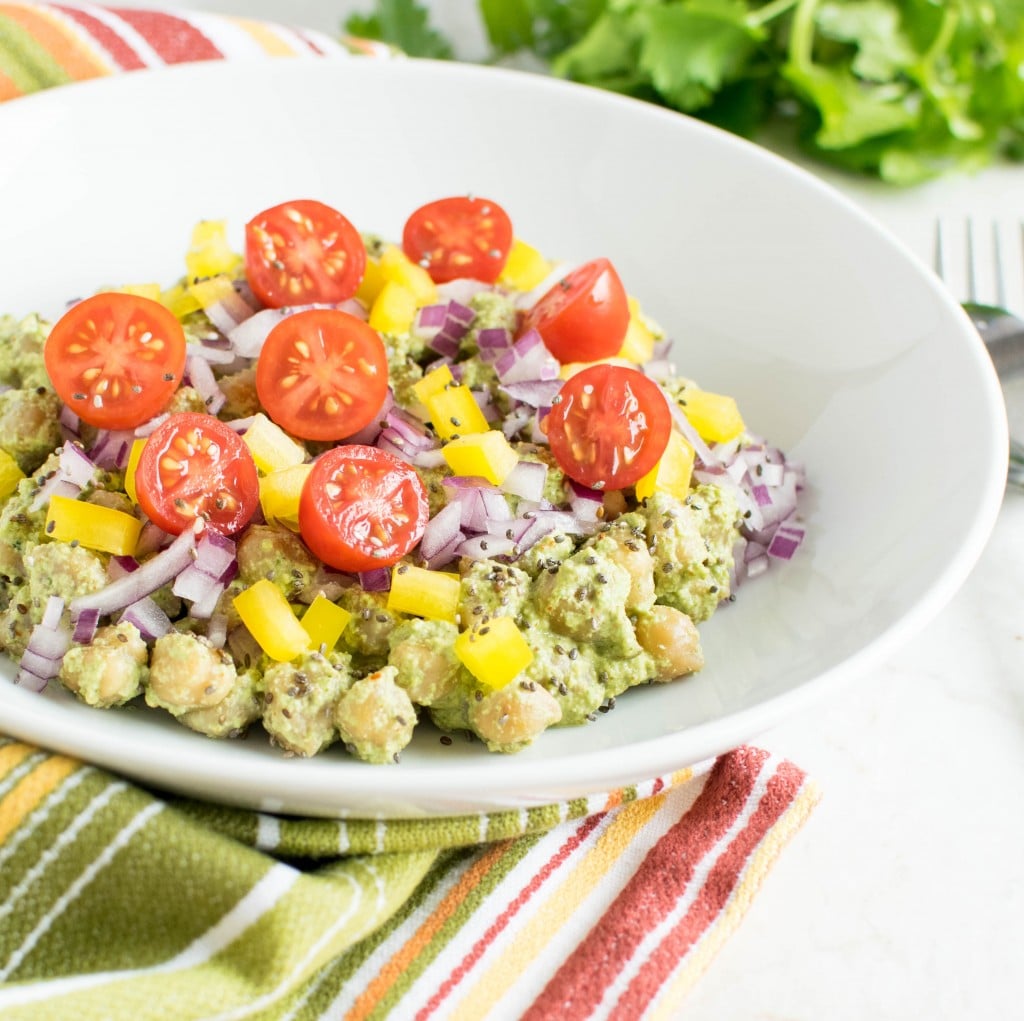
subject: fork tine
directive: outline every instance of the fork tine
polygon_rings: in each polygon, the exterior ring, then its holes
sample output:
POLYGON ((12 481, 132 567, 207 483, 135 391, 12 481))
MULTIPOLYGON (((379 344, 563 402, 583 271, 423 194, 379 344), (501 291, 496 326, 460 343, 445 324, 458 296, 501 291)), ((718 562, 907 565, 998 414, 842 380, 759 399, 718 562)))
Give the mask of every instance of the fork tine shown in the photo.
POLYGON ((967 286, 967 298, 974 303, 978 301, 977 261, 975 251, 974 228, 973 220, 969 217, 965 220, 965 233, 967 253, 966 258, 967 286))
POLYGON ((992 223, 992 237, 993 253, 994 279, 996 291, 996 304, 1001 307, 1005 307, 1007 303, 1007 293, 1002 250, 1000 224, 995 219, 992 223))

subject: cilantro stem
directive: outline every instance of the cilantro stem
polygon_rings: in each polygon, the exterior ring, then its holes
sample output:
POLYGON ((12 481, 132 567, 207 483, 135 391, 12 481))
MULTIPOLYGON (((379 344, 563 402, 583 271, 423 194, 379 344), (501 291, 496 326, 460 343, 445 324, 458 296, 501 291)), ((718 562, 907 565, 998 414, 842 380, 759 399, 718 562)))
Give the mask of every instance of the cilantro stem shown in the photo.
POLYGON ((813 63, 813 44, 815 31, 814 24, 819 0, 798 0, 792 23, 789 47, 789 59, 795 65, 809 68, 813 63))
POLYGON ((750 12, 745 19, 748 26, 758 28, 785 13, 797 4, 800 0, 773 0, 755 11, 750 12))

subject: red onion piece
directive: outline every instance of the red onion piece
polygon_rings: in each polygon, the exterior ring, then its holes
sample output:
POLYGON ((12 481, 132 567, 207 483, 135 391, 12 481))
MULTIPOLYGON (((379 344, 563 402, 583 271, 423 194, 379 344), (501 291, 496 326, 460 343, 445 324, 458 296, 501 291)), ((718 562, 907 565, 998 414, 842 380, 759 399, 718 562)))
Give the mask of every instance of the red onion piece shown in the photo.
POLYGON ((462 510, 459 502, 451 501, 428 521, 419 545, 420 556, 428 562, 455 540, 461 541, 463 537, 461 531, 462 510))
POLYGON ((192 563, 195 553, 195 532, 186 528, 169 546, 140 565, 138 569, 121 577, 97 592, 75 597, 69 606, 73 620, 84 610, 96 608, 102 614, 109 614, 123 609, 130 604, 152 593, 175 578, 192 563))
POLYGON ((191 355, 186 358, 185 373, 191 386, 198 392, 203 399, 208 412, 212 415, 216 415, 226 402, 226 397, 219 387, 209 363, 201 357, 191 355))
POLYGON ((168 616, 153 599, 147 596, 132 603, 126 607, 120 617, 119 621, 133 624, 145 640, 151 641, 161 637, 171 630, 172 624, 168 616))
POLYGON ((208 306, 203 307, 207 317, 214 326, 223 333, 227 334, 239 324, 253 316, 255 310, 237 291, 233 291, 208 306))
POLYGON ((87 644, 91 642, 96 632, 100 616, 98 610, 89 610, 81 613, 75 622, 72 637, 73 642, 77 644, 87 644))
POLYGON ((357 573, 360 584, 365 591, 370 592, 384 592, 390 590, 391 582, 391 573, 389 569, 385 568, 379 568, 357 573))
POLYGON ((106 469, 123 469, 127 465, 132 443, 135 438, 134 432, 130 430, 98 430, 95 440, 89 451, 89 455, 96 466, 106 469))
POLYGON ((535 330, 528 330, 505 352, 494 363, 499 379, 503 385, 541 380, 558 380, 560 369, 559 363, 544 345, 540 334, 535 330))
POLYGON ((467 538, 458 546, 456 551, 459 556, 465 556, 475 560, 514 555, 519 551, 515 540, 505 534, 485 533, 467 538))
POLYGON ((520 460, 504 480, 500 487, 505 492, 529 500, 541 500, 547 480, 548 466, 544 463, 524 460, 520 460))
POLYGON ((553 400, 562 388, 564 382, 560 379, 545 380, 535 379, 501 384, 502 390, 515 400, 528 405, 535 409, 548 408, 552 405, 553 400))

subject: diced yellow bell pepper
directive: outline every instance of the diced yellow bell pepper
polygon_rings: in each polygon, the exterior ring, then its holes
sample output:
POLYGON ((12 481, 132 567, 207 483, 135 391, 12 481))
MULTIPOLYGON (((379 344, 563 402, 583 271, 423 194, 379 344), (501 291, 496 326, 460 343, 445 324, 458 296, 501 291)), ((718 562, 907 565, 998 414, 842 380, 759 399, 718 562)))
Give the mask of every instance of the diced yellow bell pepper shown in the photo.
POLYGON ((429 396, 425 402, 431 421, 438 435, 444 440, 450 440, 458 436, 487 432, 491 427, 468 387, 462 384, 445 388, 429 396))
POLYGON ((638 301, 630 295, 628 302, 630 313, 630 319, 622 346, 618 353, 618 358, 637 364, 643 364, 652 358, 655 340, 654 335, 645 322, 641 314, 638 301))
POLYGON ((431 619, 455 621, 460 592, 460 580, 457 574, 434 571, 402 563, 392 571, 391 586, 387 603, 388 609, 431 619))
POLYGON ((138 504, 136 486, 136 472, 143 449, 147 442, 145 438, 137 438, 133 440, 125 470, 124 481, 125 492, 134 503, 138 504))
POLYGON ((370 308, 386 281, 378 260, 373 258, 367 258, 364 274, 354 297, 366 307, 370 308))
POLYGON ((413 385, 413 390, 420 401, 426 406, 429 399, 446 388, 454 384, 454 379, 448 365, 441 365, 424 376, 413 385))
POLYGON ((533 651, 511 617, 503 616, 492 619, 485 625, 461 632, 456 638, 453 646, 457 657, 475 678, 484 686, 496 690, 504 687, 532 662, 533 651))
POLYGON ((127 284, 120 287, 116 288, 116 292, 143 297, 160 302, 162 294, 160 283, 141 283, 139 284, 127 284))
POLYGON ((311 647, 312 642, 309 634, 298 619, 281 590, 270 579, 262 578, 233 598, 233 603, 242 621, 257 642, 272 659, 282 662, 291 661, 311 647))
POLYGON ((740 436, 746 429, 735 400, 731 397, 693 388, 687 388, 682 395, 682 406, 687 418, 702 438, 711 442, 728 442, 740 436))
POLYGON ((645 500, 657 491, 666 493, 681 501, 688 496, 695 456, 694 449, 681 434, 674 430, 670 434, 668 443, 664 452, 656 465, 635 484, 635 494, 638 500, 645 500))
POLYGON ((229 276, 222 274, 208 278, 190 281, 187 285, 188 292, 199 304, 203 308, 207 308, 222 301, 232 298, 234 294, 234 286, 232 280, 229 276))
POLYGON ((114 555, 130 555, 135 552, 143 523, 132 515, 115 509, 67 497, 55 495, 50 498, 45 529, 47 536, 57 540, 67 542, 76 541, 85 547, 114 555))
POLYGON ((456 475, 482 477, 494 485, 501 485, 520 459, 501 430, 489 429, 488 431, 459 437, 448 442, 442 449, 443 456, 456 475))
POLYGON ((536 287, 552 272, 553 266, 538 250, 520 239, 515 239, 498 280, 502 284, 521 291, 529 291, 536 287))
POLYGON ((191 294, 184 282, 180 282, 164 290, 160 297, 160 302, 172 312, 177 318, 182 319, 201 308, 199 301, 191 294))
POLYGON ((304 448, 275 423, 262 413, 257 413, 248 429, 242 435, 243 441, 249 449, 258 469, 265 474, 277 471, 300 464, 305 460, 306 453, 304 448))
POLYGON ((0 448, 0 499, 5 499, 14 492, 21 480, 26 477, 15 460, 7 451, 0 448))
POLYGON ((400 335, 408 332, 412 326, 416 315, 417 308, 416 295, 407 286, 389 279, 383 286, 373 302, 369 316, 369 325, 378 332, 393 335, 400 335))
POLYGON ((211 220, 198 222, 193 229, 189 248, 184 259, 188 275, 192 279, 211 277, 235 271, 241 260, 240 256, 232 250, 227 240, 226 221, 220 220, 211 220))
POLYGON ((592 362, 583 362, 563 363, 560 367, 559 375, 561 379, 566 380, 586 369, 596 365, 617 365, 630 368, 635 368, 635 363, 619 356, 603 359, 592 362))
POLYGON ((303 615, 300 622, 309 636, 312 648, 329 652, 333 650, 352 616, 349 611, 335 604, 320 592, 315 598, 303 615))
POLYGON ((385 280, 400 284, 413 292, 417 305, 432 304, 438 300, 437 287, 427 271, 409 259, 397 245, 388 245, 381 254, 379 262, 381 273, 385 280))
POLYGON ((272 472, 259 478, 259 496, 262 510, 265 518, 268 522, 282 525, 294 531, 299 529, 298 513, 301 495, 304 484, 312 468, 312 464, 304 463, 272 472))

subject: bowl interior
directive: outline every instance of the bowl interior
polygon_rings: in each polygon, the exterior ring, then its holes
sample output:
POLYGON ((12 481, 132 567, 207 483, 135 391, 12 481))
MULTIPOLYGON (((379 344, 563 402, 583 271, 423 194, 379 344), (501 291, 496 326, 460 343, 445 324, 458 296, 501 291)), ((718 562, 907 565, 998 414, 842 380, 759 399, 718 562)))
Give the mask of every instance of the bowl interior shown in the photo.
POLYGON ((680 116, 592 90, 525 74, 427 62, 353 60, 192 66, 55 90, 0 108, 0 233, 8 264, 0 278, 0 311, 58 313, 66 299, 112 283, 173 280, 196 219, 227 219, 235 239, 252 213, 290 197, 315 197, 338 207, 362 229, 396 238, 409 211, 440 195, 471 192, 495 198, 510 212, 517 234, 554 257, 574 261, 607 254, 645 310, 668 330, 681 374, 736 397, 748 425, 806 464, 809 483, 803 508, 809 539, 794 561, 751 583, 704 628, 707 668, 691 680, 631 692, 593 726, 550 732, 521 756, 497 758, 466 742, 442 747, 435 732, 422 733, 396 769, 371 769, 332 752, 310 762, 284 760, 259 738, 228 745, 204 740, 148 712, 96 713, 56 694, 37 699, 0 684, 0 709, 7 729, 189 793, 283 810, 335 814, 453 812, 579 795, 682 766, 748 739, 839 677, 863 668, 939 610, 973 565, 995 517, 1005 460, 1005 421, 994 375, 974 335, 930 275, 876 225, 815 179, 760 149, 680 116))

